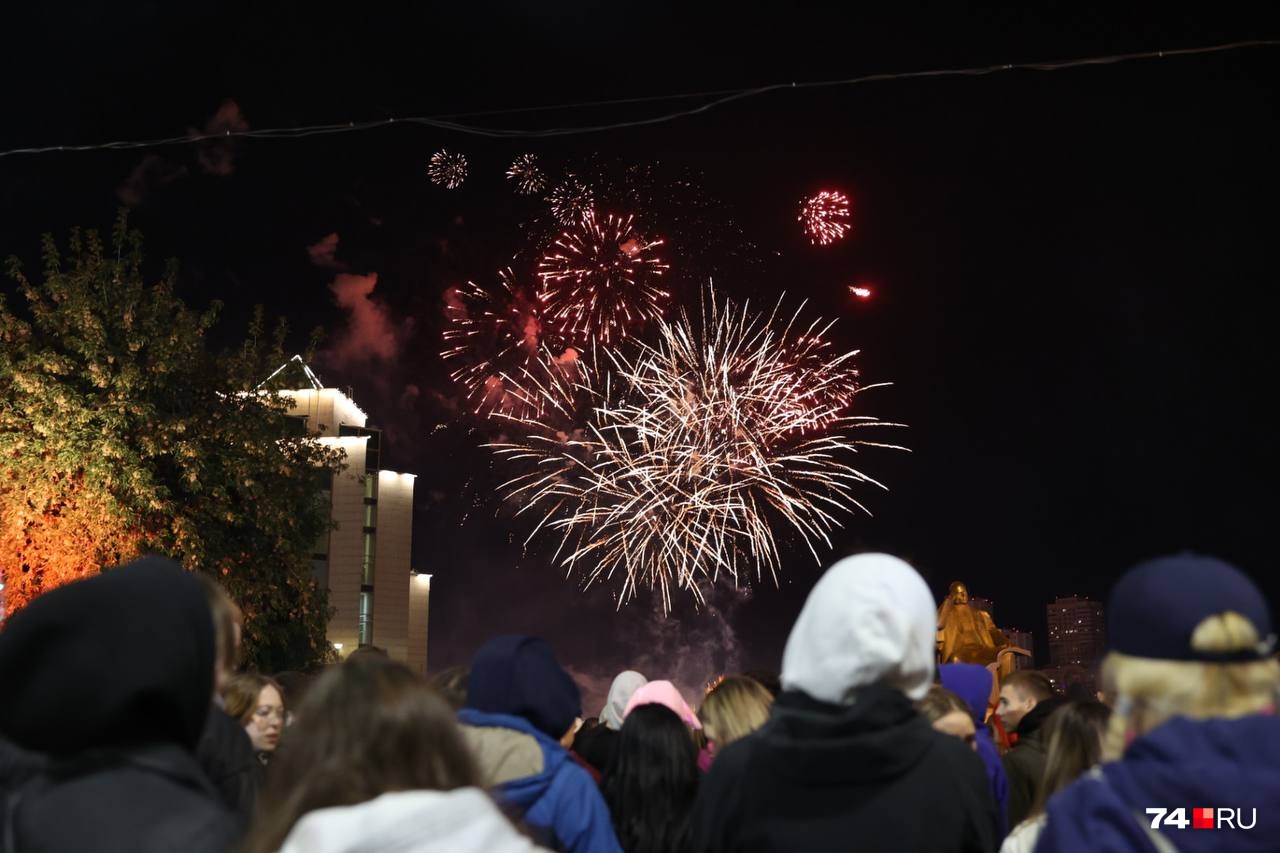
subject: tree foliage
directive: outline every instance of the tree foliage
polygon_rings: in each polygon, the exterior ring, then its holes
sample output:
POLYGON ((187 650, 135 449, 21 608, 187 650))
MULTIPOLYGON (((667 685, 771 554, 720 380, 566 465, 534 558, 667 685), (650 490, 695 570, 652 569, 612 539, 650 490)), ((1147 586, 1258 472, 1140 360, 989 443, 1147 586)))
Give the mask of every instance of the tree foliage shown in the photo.
POLYGON ((196 312, 175 295, 176 265, 154 284, 145 284, 141 237, 120 214, 108 250, 96 232, 72 231, 64 253, 49 235, 43 242, 44 276, 33 282, 12 257, 8 267, 25 311, 16 311, 0 297, 0 561, 10 612, 50 589, 146 552, 170 555, 188 568, 215 575, 245 612, 245 662, 264 671, 311 667, 331 657, 324 633, 329 615, 326 593, 310 577, 310 554, 331 523, 316 480, 339 467, 340 455, 290 431, 286 399, 258 383, 284 360, 285 324, 266 337, 259 309, 242 346, 215 355, 206 339, 218 316, 220 303, 196 312))

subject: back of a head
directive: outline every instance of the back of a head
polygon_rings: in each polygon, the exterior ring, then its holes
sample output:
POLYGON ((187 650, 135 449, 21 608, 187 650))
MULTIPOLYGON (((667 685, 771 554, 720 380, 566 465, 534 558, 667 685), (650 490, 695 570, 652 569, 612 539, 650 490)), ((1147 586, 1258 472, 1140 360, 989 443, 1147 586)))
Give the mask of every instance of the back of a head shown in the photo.
POLYGON ((306 813, 322 808, 363 803, 389 791, 446 790, 477 784, 478 776, 450 708, 423 679, 401 664, 374 655, 334 666, 318 677, 300 706, 297 722, 288 729, 274 760, 246 851, 276 851, 294 823, 306 813))
POLYGON ((917 710, 931 723, 935 722, 950 713, 956 711, 972 717, 972 710, 964 700, 952 691, 940 685, 933 685, 922 699, 916 703, 917 710))
POLYGON ((683 849, 687 831, 687 818, 698 786, 697 752, 688 728, 675 712, 662 704, 644 704, 631 709, 620 731, 615 762, 602 782, 602 791, 611 811, 621 847, 631 853, 683 849))
POLYGON ((1044 673, 1032 670, 1023 670, 1008 674, 1001 679, 1001 688, 1009 687, 1018 692, 1020 697, 1034 699, 1037 703, 1049 699, 1055 695, 1052 682, 1044 673))
POLYGON ((193 748, 200 736, 214 692, 215 634, 209 606, 199 583, 174 562, 151 556, 48 592, 8 619, 0 638, 0 680, 5 698, 0 703, 0 734, 25 748, 56 754, 69 754, 92 748, 126 747, 137 744, 167 742, 193 748))
POLYGON ((932 682, 935 663, 936 608, 927 585, 910 565, 891 555, 872 553, 846 558, 829 568, 811 591, 786 643, 781 680, 784 690, 801 690, 812 698, 832 704, 850 704, 859 689, 876 683, 900 690, 915 701, 923 697, 932 682))
POLYGON ((773 700, 772 694, 753 679, 739 674, 725 678, 707 694, 698 712, 709 738, 722 748, 762 727, 768 720, 773 700))
POLYGON ((939 666, 939 679, 942 685, 965 701, 976 723, 981 724, 985 721, 990 704, 994 677, 990 670, 978 664, 952 663, 939 666))
POLYGON ((1117 700, 1104 751, 1107 758, 1119 758, 1129 741, 1177 715, 1191 719, 1230 719, 1264 712, 1274 707, 1280 684, 1280 665, 1274 657, 1276 639, 1266 598, 1246 575, 1223 561, 1209 557, 1185 554, 1148 561, 1127 572, 1113 589, 1108 606, 1108 654, 1103 670, 1107 694, 1117 700))
POLYGON ((1032 815, 1043 812, 1046 804, 1051 796, 1071 783, 1101 761, 1103 740, 1112 711, 1108 706, 1095 700, 1067 701, 1051 714, 1045 724, 1045 739, 1048 745, 1043 781, 1037 792, 1037 800, 1031 811, 1032 815))
POLYGON ((222 586, 209 576, 195 571, 192 575, 204 593, 211 612, 214 626, 216 655, 219 680, 225 679, 235 672, 238 666, 240 635, 243 618, 242 612, 222 586))
POLYGON ((540 731, 558 740, 565 734, 581 714, 581 699, 579 687, 557 661, 549 645, 541 639, 522 635, 498 636, 484 644, 473 657, 468 678, 466 707, 480 711, 522 717, 540 731))
POLYGON ((469 669, 464 666, 454 666, 430 675, 428 681, 455 711, 465 706, 469 676, 469 669))

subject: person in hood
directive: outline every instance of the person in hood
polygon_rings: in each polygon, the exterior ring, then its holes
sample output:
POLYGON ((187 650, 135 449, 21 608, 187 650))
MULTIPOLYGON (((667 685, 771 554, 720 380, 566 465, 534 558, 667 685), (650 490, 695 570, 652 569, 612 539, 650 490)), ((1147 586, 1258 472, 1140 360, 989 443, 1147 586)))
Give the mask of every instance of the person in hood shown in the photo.
POLYGON ((904 851, 989 851, 995 848, 996 815, 980 761, 970 746, 936 731, 912 707, 928 690, 934 675, 935 606, 928 587, 911 566, 887 554, 866 554, 844 559, 832 566, 812 589, 787 641, 783 659, 781 692, 767 725, 723 749, 702 782, 692 817, 694 851, 904 851))
POLYGON ((528 636, 510 635, 492 639, 479 649, 471 662, 466 705, 457 716, 478 763, 482 782, 512 814, 535 832, 537 838, 557 850, 575 853, 616 853, 620 850, 604 800, 592 778, 562 744, 570 738, 582 713, 579 687, 557 661, 546 641, 528 636))
POLYGON ((616 754, 618 733, 622 727, 624 712, 632 695, 638 689, 648 683, 648 679, 639 672, 628 670, 616 676, 611 685, 606 702, 599 715, 599 725, 581 728, 574 741, 572 748, 603 775, 607 775, 612 766, 616 754))
POLYGON ((1214 557, 1179 555, 1143 563, 1125 574, 1112 590, 1107 609, 1109 652, 1103 664, 1104 690, 1115 702, 1103 746, 1103 764, 1049 800, 1047 823, 1035 850, 1056 853, 1083 851, 1178 851, 1182 853, 1275 851, 1280 833, 1280 726, 1275 703, 1280 684, 1280 665, 1275 658, 1275 637, 1267 603, 1255 584, 1239 570, 1214 557), (1149 808, 1169 810, 1164 816, 1146 813, 1149 808))
POLYGON ((1007 827, 1015 827, 1028 817, 1040 791, 1046 763, 1047 742, 1040 731, 1046 720, 1066 700, 1054 693, 1052 684, 1043 673, 1028 670, 1014 672, 1004 677, 1001 684, 998 712, 1008 732, 1017 736, 1014 744, 1002 757, 1008 784, 1007 827))
POLYGON ((975 728, 977 751, 985 767, 989 788, 996 804, 1000 838, 1007 833, 1008 781, 1000 755, 987 724, 994 685, 994 677, 990 670, 979 664, 944 664, 939 667, 940 683, 964 700, 971 712, 975 728))
POLYGON ((424 680, 400 663, 384 658, 364 655, 329 669, 315 681, 299 708, 299 716, 282 741, 243 853, 351 853, 370 850, 454 853, 526 853, 535 849, 530 839, 520 835, 478 786, 479 775, 449 707, 424 680))
POLYGON ((670 681, 660 680, 651 682, 636 690, 630 698, 624 711, 624 720, 635 708, 649 704, 661 704, 673 711, 690 730, 702 730, 702 725, 696 714, 689 706, 680 692, 670 681))
POLYGON ((240 823, 224 807, 193 755, 210 709, 215 669, 215 629, 208 604, 198 581, 169 560, 151 556, 45 593, 9 618, 0 639, 0 738, 26 753, 42 756, 43 768, 20 779, 0 778, 5 809, 0 810, 0 837, 15 850, 63 850, 90 853, 172 851, 221 853, 231 847, 240 833, 240 823))

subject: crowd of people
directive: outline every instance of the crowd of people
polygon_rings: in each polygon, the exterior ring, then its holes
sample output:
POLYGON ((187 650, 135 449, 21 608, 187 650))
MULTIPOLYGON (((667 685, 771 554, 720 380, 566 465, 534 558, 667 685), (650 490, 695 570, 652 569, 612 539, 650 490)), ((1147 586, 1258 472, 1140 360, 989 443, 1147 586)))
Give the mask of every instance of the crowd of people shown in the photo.
POLYGON ((240 610, 214 581, 152 556, 50 592, 10 618, 0 634, 0 852, 73 851, 353 853, 357 851, 648 853, 763 851, 1257 851, 1280 849, 1280 672, 1267 602, 1247 576, 1217 559, 1185 555, 1143 563, 1120 579, 1109 600, 1109 651, 1098 698, 1060 697, 1044 674, 1026 670, 998 679, 985 666, 936 663, 936 611, 930 590, 911 565, 882 553, 839 560, 815 584, 789 636, 779 673, 723 675, 692 705, 670 681, 629 670, 617 675, 598 714, 585 714, 579 689, 545 640, 520 634, 494 637, 476 651, 469 665, 424 677, 369 647, 318 674, 238 672, 240 610), (1195 813, 1198 830, 1208 807, 1232 809, 1233 825, 1199 833, 1176 815, 1195 813))

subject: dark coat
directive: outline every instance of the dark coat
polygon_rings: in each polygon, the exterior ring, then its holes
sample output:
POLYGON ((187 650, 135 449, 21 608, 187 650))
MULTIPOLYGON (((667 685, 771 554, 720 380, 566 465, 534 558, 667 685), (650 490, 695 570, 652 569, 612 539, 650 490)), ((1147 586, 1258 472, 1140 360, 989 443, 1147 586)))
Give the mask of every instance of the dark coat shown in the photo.
POLYGON ((1050 715, 1065 702, 1061 697, 1053 697, 1041 701, 1019 721, 1016 731, 1018 738, 1017 744, 1002 757, 1008 782, 1008 827, 1012 829, 1027 818, 1041 788, 1046 764, 1048 744, 1043 736, 1043 725, 1050 715))
POLYGON ((0 839, 18 853, 148 851, 224 851, 233 843, 240 825, 223 806, 192 755, 212 704, 214 656, 213 620, 198 582, 170 561, 148 558, 48 592, 9 618, 0 638, 0 736, 27 753, 40 755, 46 766, 32 774, 30 760, 0 762, 11 769, 0 781, 0 839))
POLYGON ((196 759, 224 805, 247 822, 251 816, 263 772, 261 763, 254 752, 252 742, 241 724, 216 705, 211 710, 196 751, 196 759))
MULTIPOLYGON (((1049 802, 1047 825, 1040 838, 1036 853, 1157 853, 1149 835, 1158 831, 1182 853, 1271 853, 1280 848, 1280 718, 1268 713, 1235 719, 1191 720, 1177 717, 1135 740, 1120 760, 1107 763, 1056 794, 1049 802), (1181 818, 1192 823, 1195 808, 1232 809, 1233 825, 1217 824, 1208 832, 1190 825, 1180 828, 1165 822, 1152 830, 1146 808, 1182 809, 1181 818), (1250 829, 1236 827, 1234 810, 1240 809, 1239 822, 1250 829)), ((1215 825, 1220 812, 1212 813, 1215 825)))
POLYGON ((860 690, 853 705, 846 707, 819 702, 798 691, 787 691, 777 698, 771 720, 758 731, 728 746, 719 755, 701 784, 692 817, 695 851, 761 853, 768 851, 918 851, 944 853, 995 850, 997 820, 981 760, 960 740, 935 732, 900 691, 874 685, 860 690))

